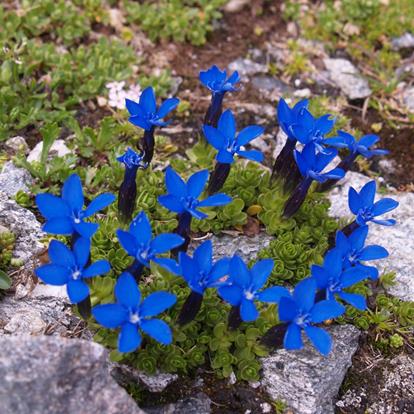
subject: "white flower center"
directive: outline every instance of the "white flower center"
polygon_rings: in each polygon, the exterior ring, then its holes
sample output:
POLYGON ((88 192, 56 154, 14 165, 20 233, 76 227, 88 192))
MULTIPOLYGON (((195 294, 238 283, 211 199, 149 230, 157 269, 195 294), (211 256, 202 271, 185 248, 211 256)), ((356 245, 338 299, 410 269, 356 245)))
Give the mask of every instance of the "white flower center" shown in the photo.
POLYGON ((253 293, 249 291, 245 291, 245 296, 247 300, 253 300, 254 296, 254 294, 253 293))
POLYGON ((74 221, 74 223, 78 224, 82 221, 78 218, 75 218, 74 221))
POLYGON ((139 315, 136 313, 131 313, 129 317, 129 321, 133 324, 137 324, 140 320, 139 315))
POLYGON ((73 273, 72 276, 74 280, 78 280, 80 278, 81 274, 81 272, 79 271, 77 271, 73 273))

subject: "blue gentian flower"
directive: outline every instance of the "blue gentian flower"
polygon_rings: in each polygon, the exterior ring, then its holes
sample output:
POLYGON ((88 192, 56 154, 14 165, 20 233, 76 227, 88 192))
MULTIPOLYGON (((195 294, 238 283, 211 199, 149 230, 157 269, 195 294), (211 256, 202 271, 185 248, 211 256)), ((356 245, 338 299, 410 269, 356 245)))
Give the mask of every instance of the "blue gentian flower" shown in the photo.
POLYGON ((169 113, 177 107, 179 103, 179 99, 175 98, 170 98, 165 100, 157 110, 155 94, 153 87, 148 87, 143 90, 138 103, 128 99, 126 99, 126 107, 130 114, 129 121, 133 124, 149 132, 155 126, 163 127, 162 126, 167 126, 168 122, 162 121, 169 113))
POLYGON ((36 274, 44 283, 57 286, 61 286, 66 285, 68 295, 72 303, 76 304, 81 302, 89 296, 89 288, 85 280, 109 272, 111 268, 108 260, 100 260, 88 265, 88 261, 90 253, 90 240, 86 238, 81 237, 74 243, 73 252, 62 242, 55 240, 50 241, 48 252, 51 263, 41 266, 35 270, 36 274))
POLYGON ((125 171, 124 178, 119 190, 118 197, 118 210, 121 221, 125 223, 129 222, 131 219, 135 208, 137 191, 136 180, 137 172, 139 168, 144 169, 148 167, 148 163, 144 161, 144 155, 136 152, 130 148, 121 156, 116 159, 125 165, 125 171))
POLYGON ((308 106, 309 102, 307 99, 297 102, 293 108, 290 108, 286 102, 282 97, 279 101, 277 108, 277 115, 278 121, 280 126, 287 136, 289 140, 293 140, 296 144, 297 138, 293 131, 293 125, 295 125, 299 122, 298 120, 299 116, 308 106))
POLYGON ((339 231, 336 234, 336 248, 340 250, 343 258, 343 265, 345 269, 357 266, 361 267, 368 274, 371 279, 378 279, 379 273, 377 267, 364 265, 362 262, 381 259, 388 257, 389 253, 384 247, 377 245, 371 245, 365 246, 365 242, 368 234, 368 226, 365 225, 357 228, 347 237, 343 232, 339 231))
POLYGON ((200 71, 199 78, 202 84, 206 87, 212 92, 216 94, 224 93, 230 91, 236 91, 237 89, 234 85, 240 81, 239 73, 235 70, 231 76, 227 77, 227 73, 225 70, 221 71, 216 65, 212 65, 207 71, 200 71))
POLYGON ((230 260, 228 285, 219 287, 218 292, 223 299, 234 307, 240 307, 240 317, 245 322, 250 322, 256 320, 259 314, 254 301, 259 301, 271 303, 279 303, 282 297, 291 295, 287 289, 279 286, 275 286, 264 289, 263 288, 273 268, 273 260, 269 259, 265 259, 258 261, 250 270, 245 263, 239 256, 236 255, 230 260))
POLYGON ((180 245, 184 242, 183 238, 176 234, 170 233, 161 234, 153 238, 151 224, 146 214, 142 210, 131 223, 128 232, 120 229, 116 232, 121 245, 129 255, 135 259, 134 264, 127 270, 132 273, 138 280, 144 267, 150 267, 150 260, 162 265, 171 266, 170 259, 157 257, 157 255, 163 254, 180 245))
POLYGON ((81 181, 78 175, 72 174, 65 182, 62 189, 62 198, 48 193, 44 193, 36 195, 36 203, 40 212, 45 217, 46 222, 43 226, 44 231, 51 234, 72 235, 76 233, 83 237, 90 238, 95 233, 99 226, 97 223, 88 223, 83 220, 89 217, 111 204, 116 199, 113 194, 107 193, 99 195, 90 203, 86 209, 83 209, 84 199, 82 188, 81 181))
POLYGON ((218 152, 216 159, 219 163, 228 164, 233 163, 235 154, 236 155, 255 161, 262 162, 264 157, 260 151, 256 150, 245 150, 244 146, 262 134, 264 130, 261 126, 249 126, 245 128, 236 135, 236 124, 234 116, 230 110, 226 110, 219 119, 217 128, 205 124, 203 127, 204 134, 207 140, 218 152))
POLYGON ((323 266, 315 265, 311 267, 312 278, 316 281, 318 289, 325 291, 326 299, 330 300, 334 299, 336 295, 349 304, 360 310, 365 310, 366 306, 365 299, 362 295, 345 292, 344 289, 348 288, 357 283, 367 278, 367 272, 362 266, 350 267, 344 270, 342 249, 336 248, 327 252, 325 256, 323 266))
POLYGON ((374 180, 364 185, 359 193, 352 187, 349 188, 348 201, 350 210, 356 217, 356 223, 361 226, 371 222, 382 225, 389 226, 393 225, 397 222, 393 219, 375 219, 379 216, 393 210, 398 207, 399 203, 391 198, 384 198, 374 203, 376 191, 376 184, 374 180))
POLYGON ((345 311, 345 307, 334 300, 324 300, 315 304, 316 282, 312 279, 308 278, 303 280, 296 285, 292 296, 288 297, 281 297, 278 308, 279 320, 289 324, 284 339, 284 347, 289 350, 301 349, 303 347, 302 334, 303 329, 312 343, 321 354, 328 355, 332 346, 332 341, 330 336, 325 330, 312 325, 334 318, 341 316, 345 311))
POLYGON ((119 277, 116 283, 114 291, 117 303, 105 304, 95 306, 92 310, 94 316, 98 323, 107 328, 121 328, 118 343, 118 350, 123 353, 135 351, 141 344, 142 339, 139 329, 158 342, 164 345, 168 345, 172 343, 172 333, 168 324, 161 320, 153 317, 163 312, 175 304, 176 300, 176 296, 170 293, 161 291, 150 294, 147 298, 141 301, 141 293, 133 277, 128 273, 124 272, 119 277))

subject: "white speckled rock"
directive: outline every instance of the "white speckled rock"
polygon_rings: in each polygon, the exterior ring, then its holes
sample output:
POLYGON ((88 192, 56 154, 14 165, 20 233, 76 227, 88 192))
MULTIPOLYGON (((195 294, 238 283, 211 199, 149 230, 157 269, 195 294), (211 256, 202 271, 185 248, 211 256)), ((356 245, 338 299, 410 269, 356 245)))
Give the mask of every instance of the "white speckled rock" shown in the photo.
MULTIPOLYGON (((57 139, 52 145, 49 152, 49 158, 58 157, 62 157, 66 155, 72 153, 66 145, 64 140, 57 139)), ((40 162, 41 154, 43 146, 43 142, 41 141, 31 150, 26 160, 31 163, 35 161, 40 162)))
POLYGON ((280 399, 299 414, 334 414, 334 401, 347 371, 351 364, 352 355, 356 352, 360 333, 358 329, 351 325, 335 326, 328 329, 332 337, 334 345, 333 349, 328 357, 324 357, 311 347, 308 341, 305 342, 305 349, 293 352, 282 349, 275 352, 268 357, 262 359, 263 369, 263 378, 261 382, 265 390, 274 401, 280 399))
POLYGON ((260 64, 246 58, 238 58, 238 59, 230 63, 228 67, 230 71, 238 71, 240 76, 245 78, 241 81, 247 81, 247 76, 252 76, 259 73, 267 73, 268 69, 266 65, 260 64))
POLYGON ((410 112, 414 112, 414 87, 410 87, 410 88, 405 89, 402 94, 402 97, 405 105, 410 112))
POLYGON ((10 161, 5 163, 0 174, 0 192, 6 193, 8 197, 14 197, 18 191, 29 192, 29 187, 33 184, 33 179, 30 174, 26 169, 16 167, 13 162, 10 161))
POLYGON ((406 32, 401 36, 397 38, 392 39, 391 43, 394 50, 399 50, 403 49, 414 48, 414 36, 412 33, 406 32))
POLYGON ((29 152, 29 148, 27 144, 25 139, 21 136, 16 136, 10 138, 6 140, 5 145, 5 147, 9 150, 14 153, 22 152, 26 154, 29 152))

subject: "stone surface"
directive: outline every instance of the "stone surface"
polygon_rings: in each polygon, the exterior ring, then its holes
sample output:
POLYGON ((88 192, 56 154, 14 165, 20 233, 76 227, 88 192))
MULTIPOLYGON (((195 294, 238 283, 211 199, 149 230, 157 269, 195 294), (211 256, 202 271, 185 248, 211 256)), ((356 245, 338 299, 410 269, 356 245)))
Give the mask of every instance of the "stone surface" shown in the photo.
POLYGON ((414 87, 410 87, 410 88, 405 89, 402 94, 402 98, 405 105, 410 112, 414 112, 414 87))
POLYGON ((238 59, 230 63, 228 67, 230 71, 238 71, 240 76, 241 76, 243 81, 247 81, 246 77, 255 75, 259 73, 267 73, 268 69, 266 65, 260 64, 246 58, 238 58, 238 59))
POLYGON ((12 137, 7 140, 6 139, 5 146, 6 148, 14 153, 22 152, 26 154, 27 153, 29 152, 29 148, 27 144, 25 139, 21 136, 14 136, 16 137, 12 137))
POLYGON ((364 379, 353 386, 348 390, 336 404, 341 413, 392 414, 396 413, 407 414, 414 412, 414 360, 412 356, 404 355, 399 355, 390 360, 384 360, 369 370, 369 375, 373 380, 371 384, 364 379))
POLYGON ((408 33, 405 33, 401 36, 397 38, 392 39, 391 44, 393 49, 396 50, 414 48, 414 36, 412 33, 406 32, 408 33))
POLYGON ((342 326, 335 326, 328 329, 332 337, 334 346, 329 356, 325 357, 320 354, 306 341, 304 349, 293 352, 282 349, 263 359, 263 377, 261 381, 262 385, 272 400, 282 400, 297 413, 304 414, 334 414, 334 402, 347 370, 351 365, 351 359, 358 346, 359 330, 350 324, 342 326))
POLYGON ((14 256, 26 262, 30 260, 34 256, 44 249, 39 240, 46 235, 41 230, 41 226, 32 212, 19 206, 15 201, 8 199, 6 194, 0 192, 0 224, 9 229, 16 237, 14 252, 14 256))
POLYGON ((252 78, 252 86, 257 89, 267 98, 271 99, 272 101, 279 99, 282 94, 288 93, 292 91, 292 89, 289 85, 282 81, 274 77, 269 76, 265 76, 256 76, 252 78))
MULTIPOLYGON (((71 153, 70 149, 66 145, 64 140, 57 139, 52 145, 50 149, 48 158, 61 157, 71 153)), ((41 140, 31 151, 26 160, 31 163, 35 161, 40 162, 42 149, 43 147, 43 143, 41 140)))
MULTIPOLYGON (((367 244, 379 244, 386 248, 389 253, 389 257, 375 262, 369 262, 376 265, 382 271, 394 271, 396 274, 396 285, 389 288, 389 292, 400 299, 410 301, 414 301, 414 264, 412 258, 414 250, 414 211, 412 207, 414 204, 414 193, 393 192, 393 193, 377 196, 377 199, 389 196, 399 202, 399 207, 393 211, 383 216, 385 217, 397 219, 397 224, 389 227, 380 226, 373 223, 369 224, 369 231, 367 244)), ((330 191, 329 198, 332 204, 330 210, 330 214, 335 217, 345 217, 350 219, 353 217, 348 206, 348 195, 349 187, 352 186, 358 191, 371 179, 361 174, 348 172, 344 180, 340 181, 339 186, 330 191)))
POLYGON ((324 61, 325 66, 329 73, 331 79, 334 84, 336 84, 347 97, 352 100, 365 98, 371 95, 372 91, 369 87, 367 80, 363 78, 357 68, 348 60, 339 58, 338 59, 326 58, 324 61))
POLYGON ((224 6, 224 10, 229 13, 235 13, 241 11, 244 7, 250 3, 250 0, 231 0, 227 2, 228 3, 224 6))
POLYGON ((14 197, 18 191, 28 192, 29 188, 32 184, 33 180, 29 172, 25 169, 16 167, 13 162, 10 161, 5 163, 0 174, 0 192, 4 193, 9 197, 14 197))
POLYGON ((209 397, 204 393, 200 392, 191 397, 189 397, 180 400, 175 403, 168 404, 162 407, 150 408, 145 408, 146 413, 151 414, 211 414, 211 401, 209 397))
POLYGON ((111 377, 107 371, 107 351, 100 345, 82 340, 53 337, 24 337, 6 337, 0 338, 0 378, 2 378, 0 392, 1 410, 2 414, 56 414, 79 413, 132 414, 144 414, 134 401, 111 377))
POLYGON ((285 144, 287 139, 288 139, 287 136, 284 131, 280 128, 279 129, 276 138, 276 144, 273 153, 273 159, 276 159, 279 154, 282 150, 285 144))

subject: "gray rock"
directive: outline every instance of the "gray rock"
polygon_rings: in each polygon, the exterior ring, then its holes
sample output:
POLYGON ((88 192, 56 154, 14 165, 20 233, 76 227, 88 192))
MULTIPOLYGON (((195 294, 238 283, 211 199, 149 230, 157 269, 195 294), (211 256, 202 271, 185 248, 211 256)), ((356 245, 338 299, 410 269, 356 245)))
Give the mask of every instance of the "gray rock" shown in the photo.
POLYGON ((276 78, 269 76, 255 76, 252 80, 252 85, 262 93, 266 97, 273 101, 278 99, 282 95, 285 93, 288 93, 292 91, 292 88, 284 82, 276 78))
POLYGON ((29 152, 29 148, 27 144, 25 139, 21 136, 16 136, 8 139, 5 143, 5 147, 14 153, 17 153, 22 152, 26 154, 29 152))
POLYGON ((369 386, 366 380, 352 386, 335 405, 344 413, 356 413, 362 412, 368 414, 392 414, 396 413, 407 414, 414 412, 414 362, 413 358, 407 355, 400 355, 390 360, 384 360, 369 370, 369 375, 373 378, 372 382, 369 386))
POLYGON ((328 58, 324 60, 325 66, 329 72, 330 77, 332 82, 336 84, 348 98, 352 100, 365 98, 371 95, 372 91, 369 87, 367 80, 363 78, 357 68, 348 60, 339 58, 338 59, 328 58))
MULTIPOLYGON (((414 301, 414 264, 412 260, 412 255, 414 251, 414 239, 412 235, 414 232, 414 212, 412 208, 414 204, 414 193, 407 193, 397 192, 378 196, 378 198, 391 197, 399 202, 399 207, 383 217, 394 218, 398 221, 394 226, 386 227, 370 223, 367 244, 379 244, 386 248, 389 252, 389 257, 375 262, 369 262, 377 265, 380 271, 392 271, 396 273, 396 285, 389 288, 389 292, 393 295, 403 300, 414 301)), ((344 180, 339 181, 340 186, 336 187, 330 191, 328 196, 331 202, 330 214, 335 217, 341 217, 351 219, 353 216, 348 207, 348 195, 349 187, 352 186, 358 191, 371 179, 361 174, 348 172, 344 180)))
POLYGON ((276 138, 276 144, 273 153, 273 160, 274 158, 275 160, 282 150, 285 144, 287 139, 288 139, 287 136, 284 131, 280 128, 279 129, 276 138))
POLYGON ((235 13, 241 11, 248 3, 249 5, 250 0, 231 0, 227 2, 227 3, 224 7, 224 11, 228 12, 229 13, 235 13))
MULTIPOLYGON (((66 145, 64 140, 56 139, 50 149, 48 158, 50 159, 54 157, 62 157, 66 155, 72 153, 66 145)), ((42 149, 43 147, 43 142, 41 141, 33 148, 27 158, 27 162, 40 162, 42 149)))
POLYGON ((402 94, 402 98, 405 105, 410 112, 414 112, 414 87, 410 87, 410 88, 405 89, 402 94))
POLYGON ((151 414, 211 414, 211 401, 209 397, 204 393, 200 392, 193 396, 185 398, 180 400, 175 403, 172 403, 162 407, 150 408, 145 408, 146 413, 151 414))
POLYGON ((29 172, 25 169, 17 167, 10 161, 5 163, 0 174, 0 192, 6 193, 8 197, 14 197, 18 191, 29 192, 29 187, 33 184, 33 180, 29 172))
POLYGON ((256 122, 260 122, 267 123, 270 119, 274 122, 276 111, 274 106, 270 104, 259 104, 251 103, 237 102, 236 107, 240 110, 244 110, 253 113, 260 120, 256 122))
POLYGON ((43 246, 39 240, 46 235, 41 230, 41 226, 32 212, 20 206, 14 201, 8 199, 6 194, 0 192, 0 224, 6 227, 16 236, 16 240, 14 252, 14 256, 26 262, 43 250, 43 246))
POLYGON ((0 389, 1 410, 3 414, 64 414, 71 413, 144 414, 134 401, 111 377, 107 371, 107 351, 98 344, 76 339, 68 339, 56 337, 24 337, 6 337, 0 338, 0 375, 2 382, 0 389))
POLYGON ((255 75, 259 73, 267 73, 268 69, 266 65, 260 64, 246 58, 238 58, 238 59, 230 63, 228 67, 230 71, 238 71, 241 77, 245 77, 244 81, 247 81, 246 77, 255 75))
POLYGON ((267 357, 262 359, 263 373, 262 385, 272 400, 281 400, 300 414, 334 414, 334 402, 347 370, 351 365, 351 360, 358 347, 358 340, 360 333, 357 328, 351 325, 335 326, 328 329, 332 337, 334 346, 329 356, 325 357, 320 354, 306 342, 304 349, 293 352, 282 349, 267 357))
POLYGON ((401 36, 397 38, 392 39, 391 43, 392 47, 392 49, 397 50, 405 49, 414 48, 414 36, 412 33, 406 32, 408 33, 405 33, 401 36))

